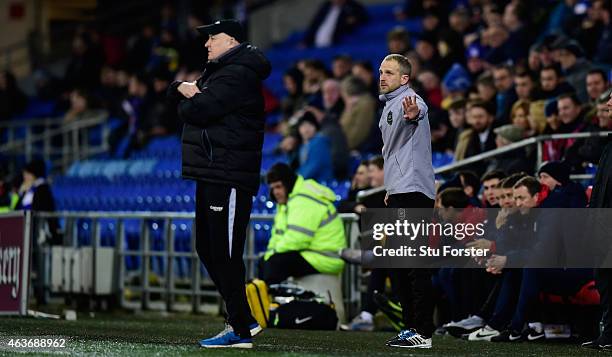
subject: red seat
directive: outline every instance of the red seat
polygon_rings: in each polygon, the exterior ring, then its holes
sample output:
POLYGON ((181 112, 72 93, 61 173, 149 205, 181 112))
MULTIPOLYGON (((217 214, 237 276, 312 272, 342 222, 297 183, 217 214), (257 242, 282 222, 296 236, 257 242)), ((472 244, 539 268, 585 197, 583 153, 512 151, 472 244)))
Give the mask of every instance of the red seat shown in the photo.
POLYGON ((540 300, 543 302, 563 304, 584 305, 600 305, 600 296, 598 291, 595 287, 595 281, 591 281, 586 284, 573 296, 568 297, 566 299, 562 296, 552 294, 542 293, 540 295, 540 300))

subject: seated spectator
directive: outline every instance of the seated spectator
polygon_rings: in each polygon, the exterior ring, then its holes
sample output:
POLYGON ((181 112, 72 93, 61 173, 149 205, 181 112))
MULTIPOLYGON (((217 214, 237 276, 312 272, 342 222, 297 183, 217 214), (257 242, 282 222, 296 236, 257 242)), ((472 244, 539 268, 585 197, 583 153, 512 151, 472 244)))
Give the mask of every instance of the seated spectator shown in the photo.
POLYGON ((320 126, 313 114, 306 112, 303 116, 298 125, 298 130, 302 143, 299 149, 299 164, 298 173, 306 179, 312 179, 319 182, 325 182, 333 180, 333 169, 329 139, 318 133, 320 126))
POLYGON ((430 107, 429 112, 428 111, 430 125, 431 137, 432 152, 445 153, 452 156, 456 141, 455 132, 449 122, 447 115, 443 111, 430 107))
POLYGON ((328 79, 323 82, 322 90, 323 100, 323 110, 314 106, 306 106, 305 111, 313 114, 320 126, 319 133, 330 141, 331 149, 332 161, 334 176, 338 179, 343 179, 347 176, 349 156, 350 156, 346 137, 339 122, 339 118, 344 108, 344 103, 340 95, 340 83, 334 79, 328 79))
POLYGON ((415 46, 416 53, 422 68, 433 71, 441 78, 446 73, 450 67, 450 64, 447 65, 443 63, 437 51, 437 39, 435 35, 431 33, 423 33, 420 38, 417 39, 415 46))
POLYGON ((598 101, 599 97, 607 90, 609 86, 609 82, 606 73, 603 69, 599 68, 594 68, 589 71, 586 76, 586 91, 588 95, 588 101, 591 103, 598 101))
POLYGON ((562 75, 561 70, 558 65, 552 65, 543 67, 540 71, 540 85, 543 99, 553 99, 557 97, 562 94, 572 93, 576 91, 571 85, 564 81, 562 75))
POLYGON ((103 62, 103 57, 98 54, 89 34, 85 33, 77 33, 73 39, 72 46, 72 54, 65 72, 64 79, 65 88, 70 89, 78 87, 93 90, 99 85, 100 72, 103 62))
POLYGON ((467 128, 466 117, 466 109, 467 101, 463 97, 459 97, 454 99, 449 103, 448 108, 448 115, 450 124, 454 131, 455 142, 453 143, 455 148, 457 144, 457 140, 463 131, 467 128))
POLYGON ((486 72, 478 78, 476 84, 477 91, 479 99, 484 102, 491 103, 493 109, 495 107, 495 114, 497 109, 497 101, 496 103, 497 90, 494 83, 494 78, 486 72))
POLYGON ((360 191, 370 189, 370 180, 368 176, 368 168, 369 160, 364 160, 360 162, 360 163, 352 179, 351 183, 351 187, 349 191, 348 195, 346 199, 341 201, 338 205, 338 211, 341 213, 360 213, 364 206, 357 203, 357 195, 360 191))
POLYGON ((387 42, 388 54, 399 54, 403 55, 407 52, 411 50, 410 36, 408 32, 404 27, 398 26, 389 31, 387 35, 387 42))
POLYGON ((425 70, 420 72, 417 76, 417 81, 422 85, 424 92, 423 92, 425 101, 429 104, 430 108, 440 108, 442 100, 442 90, 440 84, 440 79, 433 71, 425 70))
POLYGON ((537 131, 535 127, 532 126, 530 119, 530 103, 522 100, 517 100, 512 106, 510 113, 510 124, 523 130, 524 137, 530 137, 536 135, 537 131))
POLYGON ((448 72, 447 72, 443 78, 442 83, 443 92, 447 95, 441 104, 442 108, 447 108, 450 103, 456 99, 461 98, 466 98, 468 90, 472 85, 472 82, 466 70, 459 64, 454 64, 448 72))
POLYGON ((25 110, 28 103, 28 98, 18 86, 15 76, 9 70, 0 71, 0 122, 7 120, 21 113, 25 110))
MULTIPOLYGON (((557 133, 577 133, 589 131, 589 126, 584 119, 584 111, 578 98, 573 95, 562 95, 558 97, 557 103, 559 115, 560 125, 557 133)), ((577 139, 562 139, 549 142, 562 157, 565 158, 572 167, 572 172, 582 172, 583 170, 577 150, 584 141, 577 139)), ((544 161, 551 161, 545 156, 544 161)))
POLYGON ((517 73, 514 78, 514 87, 516 95, 518 100, 526 101, 529 102, 533 100, 539 99, 538 94, 534 92, 536 92, 536 87, 534 81, 532 77, 527 71, 517 73))
POLYGON ((350 33, 358 27, 367 22, 367 13, 364 7, 356 0, 332 0, 322 3, 311 22, 305 36, 304 45, 313 46, 320 48, 328 47, 336 43, 344 36, 350 33))
POLYGON ((332 63, 332 75, 334 79, 341 81, 346 77, 351 74, 353 63, 351 56, 346 54, 338 55, 333 58, 332 63))
MULTIPOLYGON (((365 298, 362 302, 362 310, 347 324, 340 325, 340 329, 346 331, 372 331, 374 328, 374 316, 379 309, 379 307, 375 300, 375 294, 386 291, 387 278, 392 279, 389 269, 378 268, 371 270, 367 285, 367 291, 365 298)), ((372 188, 378 188, 383 186, 384 182, 384 160, 382 156, 376 156, 368 161, 368 177, 372 188)), ((354 208, 354 212, 361 213, 367 208, 386 208, 385 201, 386 191, 383 190, 366 197, 358 204, 354 208)), ((354 261, 356 255, 359 257, 358 262, 361 263, 361 249, 358 253, 353 249, 344 249, 342 253, 343 258, 350 255, 352 259, 346 261, 354 261)), ((392 291, 398 284, 391 284, 392 294, 397 295, 392 291)))
POLYGON ((359 61, 354 64, 352 70, 352 75, 362 80, 366 85, 369 89, 370 93, 375 97, 378 96, 379 92, 378 84, 375 77, 373 67, 370 61, 359 61))
MULTIPOLYGON (((461 160, 495 148, 495 136, 493 132, 492 126, 494 118, 494 112, 489 104, 481 102, 475 102, 470 105, 467 114, 467 122, 470 126, 470 129, 464 131, 459 137, 455 153, 455 160, 461 160)), ((487 163, 482 162, 468 166, 480 176, 485 171, 487 163)))
POLYGON ((493 77, 496 90, 496 118, 495 116, 496 126, 503 125, 509 123, 510 113, 512 106, 517 99, 516 92, 514 88, 514 70, 508 65, 498 65, 493 70, 493 77))
POLYGON ((296 68, 292 67, 284 73, 283 79, 284 87, 287 93, 287 96, 283 98, 281 104, 282 120, 287 121, 295 113, 300 109, 303 108, 306 102, 303 93, 303 82, 304 78, 302 72, 296 68))
POLYGON ((499 208, 500 205, 497 199, 496 188, 501 181, 506 177, 505 173, 499 170, 492 170, 484 174, 481 179, 481 185, 483 189, 482 193, 484 205, 482 206, 485 208, 499 208))
MULTIPOLYGON (((480 179, 473 172, 466 170, 458 172, 458 176, 460 180, 461 186, 468 200, 468 206, 473 207, 482 207, 481 203, 478 198, 478 194, 480 191, 480 179)), ((462 207, 454 207, 457 208, 464 208, 462 207)))
POLYGON ((554 161, 545 163, 538 169, 538 174, 539 182, 547 187, 549 192, 546 198, 539 207, 545 208, 586 208, 587 200, 584 188, 579 184, 570 180, 570 166, 564 162, 554 161))
POLYGON ((528 52, 529 37, 527 25, 525 22, 529 20, 528 7, 522 2, 514 1, 516 2, 510 2, 505 6, 502 19, 503 24, 509 31, 509 37, 507 41, 507 46, 514 57, 509 57, 514 60, 524 58, 527 56, 528 52))
POLYGON ((271 237, 265 254, 263 258, 263 279, 269 284, 279 283, 290 277, 299 277, 311 274, 330 274, 337 275, 342 272, 345 263, 338 257, 334 255, 347 246, 344 231, 344 226, 334 207, 335 195, 330 189, 319 184, 314 180, 309 180, 293 173, 287 165, 279 163, 274 165, 269 171, 266 178, 269 186, 272 198, 277 204, 277 213, 275 214, 271 237))
POLYGON ((90 118, 97 115, 101 115, 105 113, 105 110, 97 109, 95 101, 88 91, 81 89, 75 89, 70 94, 70 107, 64 116, 63 121, 64 124, 68 124, 77 120, 90 118))
POLYGON ((345 104, 344 110, 340 118, 340 124, 346 136, 349 150, 357 150, 365 141, 368 137, 376 114, 376 101, 371 97, 365 84, 360 79, 351 76, 342 81, 341 86, 342 97, 345 104))
MULTIPOLYGON (((509 174, 520 172, 532 172, 535 166, 535 160, 534 151, 528 147, 526 148, 521 148, 504 153, 496 156, 490 160, 491 162, 487 169, 488 170, 500 170, 509 174)), ((496 135, 496 144, 497 148, 500 148, 522 140, 524 137, 524 131, 523 129, 512 124, 508 124, 497 128, 494 131, 496 135)))
POLYGON ((574 88, 578 97, 581 101, 587 101, 588 97, 584 80, 592 64, 588 60, 584 58, 584 53, 580 45, 576 42, 571 40, 566 41, 561 41, 556 46, 553 52, 553 55, 560 65, 563 72, 564 77, 568 84, 574 88))
POLYGON ((303 84, 303 93, 308 97, 307 99, 311 104, 320 100, 320 93, 322 84, 325 79, 329 78, 329 74, 323 62, 319 60, 306 60, 301 64, 301 68, 298 66, 302 72, 304 77, 303 84))
POLYGON ((479 43, 475 42, 467 47, 465 55, 466 61, 467 71, 468 69, 471 79, 473 80, 477 79, 483 72, 485 68, 486 63, 484 60, 485 54, 484 50, 479 43))

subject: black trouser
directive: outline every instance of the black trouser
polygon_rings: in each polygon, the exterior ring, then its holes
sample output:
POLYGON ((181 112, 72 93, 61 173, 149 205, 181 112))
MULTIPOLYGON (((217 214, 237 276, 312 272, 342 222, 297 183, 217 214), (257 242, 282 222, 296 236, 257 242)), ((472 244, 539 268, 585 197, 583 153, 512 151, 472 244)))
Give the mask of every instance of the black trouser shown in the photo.
POLYGON ((376 268, 371 270, 365 300, 362 305, 362 310, 371 313, 373 316, 378 310, 378 306, 375 301, 374 297, 376 292, 383 294, 385 293, 386 278, 390 275, 390 270, 385 268, 376 268))
MULTIPOLYGON (((396 277, 391 281, 399 285, 396 290, 398 294, 402 308, 404 324, 408 328, 415 328, 417 332, 426 337, 431 337, 434 330, 433 319, 433 314, 434 306, 433 302, 432 273, 430 269, 411 269, 394 269, 392 274, 396 277)), ((390 195, 388 199, 388 208, 434 208, 434 201, 422 193, 418 192, 405 193, 390 195)), ((431 217, 421 217, 430 221, 431 217)))
POLYGON ((263 262, 263 280, 268 284, 276 284, 285 281, 288 277, 292 277, 296 278, 312 274, 320 274, 311 264, 306 261, 298 251, 290 251, 292 252, 278 253, 271 255, 268 260, 263 262))
POLYGON ((252 196, 244 191, 224 185, 198 182, 196 189, 196 250, 207 271, 225 302, 228 316, 228 322, 240 337, 245 338, 250 337, 249 325, 256 322, 252 316, 246 297, 245 286, 245 267, 243 259, 243 255, 248 224, 252 206, 252 196))

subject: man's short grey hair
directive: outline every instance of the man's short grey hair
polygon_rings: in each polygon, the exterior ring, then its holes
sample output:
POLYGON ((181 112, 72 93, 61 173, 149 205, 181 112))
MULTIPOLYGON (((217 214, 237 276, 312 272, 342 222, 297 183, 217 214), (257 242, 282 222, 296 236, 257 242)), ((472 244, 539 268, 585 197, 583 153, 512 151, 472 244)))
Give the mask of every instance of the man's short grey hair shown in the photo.
POLYGON ((399 54, 391 54, 387 56, 386 56, 383 62, 386 61, 395 61, 399 66, 401 75, 406 75, 411 76, 412 67, 407 57, 404 56, 399 54))

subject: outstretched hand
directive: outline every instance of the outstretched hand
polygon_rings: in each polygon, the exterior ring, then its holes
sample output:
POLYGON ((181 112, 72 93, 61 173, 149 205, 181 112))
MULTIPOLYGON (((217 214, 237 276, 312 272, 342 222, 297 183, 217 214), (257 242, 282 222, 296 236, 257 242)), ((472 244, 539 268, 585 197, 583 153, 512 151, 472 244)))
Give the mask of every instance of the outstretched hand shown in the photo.
POLYGON ((411 96, 413 97, 408 96, 403 99, 402 103, 404 114, 404 119, 408 120, 412 120, 416 119, 419 115, 420 114, 420 110, 417 104, 417 101, 416 96, 411 96))

